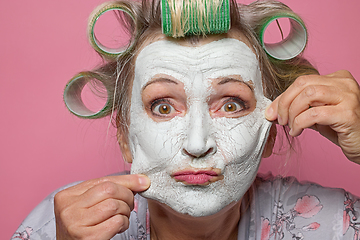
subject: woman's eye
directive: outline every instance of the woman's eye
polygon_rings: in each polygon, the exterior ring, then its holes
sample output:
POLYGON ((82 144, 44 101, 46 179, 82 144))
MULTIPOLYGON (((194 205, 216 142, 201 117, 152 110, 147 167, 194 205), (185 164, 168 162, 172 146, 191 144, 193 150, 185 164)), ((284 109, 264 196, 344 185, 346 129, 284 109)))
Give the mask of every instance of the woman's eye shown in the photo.
POLYGON ((245 108, 243 107, 245 106, 242 106, 238 103, 234 101, 229 101, 231 102, 227 102, 222 106, 222 110, 225 112, 237 112, 245 108))
POLYGON ((166 115, 173 113, 175 109, 169 104, 167 103, 162 103, 158 104, 152 107, 152 110, 155 114, 166 115))
POLYGON ((229 102, 231 103, 227 103, 223 106, 223 110, 226 112, 234 112, 238 110, 239 106, 238 104, 234 102, 229 102))

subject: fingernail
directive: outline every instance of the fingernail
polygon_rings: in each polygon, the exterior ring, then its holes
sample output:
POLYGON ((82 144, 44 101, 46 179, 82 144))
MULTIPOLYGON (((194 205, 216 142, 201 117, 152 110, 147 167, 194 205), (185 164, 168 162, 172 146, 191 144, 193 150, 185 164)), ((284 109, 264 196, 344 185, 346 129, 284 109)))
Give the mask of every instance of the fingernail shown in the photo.
POLYGON ((291 136, 293 136, 293 129, 290 129, 289 134, 291 136))
POLYGON ((150 179, 145 175, 139 175, 139 183, 140 185, 145 187, 150 186, 150 179))
POLYGON ((277 118, 279 125, 284 125, 283 120, 279 114, 277 117, 277 118))
POLYGON ((267 120, 274 120, 273 117, 274 109, 269 105, 265 111, 265 116, 267 120))

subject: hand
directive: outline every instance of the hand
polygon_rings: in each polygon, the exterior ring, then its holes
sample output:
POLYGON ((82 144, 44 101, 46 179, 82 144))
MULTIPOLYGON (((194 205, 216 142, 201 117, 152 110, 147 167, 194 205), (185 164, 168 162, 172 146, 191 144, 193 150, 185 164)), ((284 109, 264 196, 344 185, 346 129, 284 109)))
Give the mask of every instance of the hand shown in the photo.
POLYGON ((342 70, 326 76, 313 75, 301 76, 283 93, 275 99, 266 110, 266 118, 271 121, 277 120, 278 124, 283 125, 288 125, 290 129, 289 135, 293 136, 299 136, 305 128, 309 128, 314 129, 334 143, 341 147, 342 150, 348 159, 360 164, 360 92, 358 83, 348 71, 342 70))
POLYGON ((55 195, 54 203, 56 223, 56 234, 58 240, 71 239, 89 239, 106 240, 111 238, 118 233, 125 231, 129 225, 129 221, 130 213, 134 206, 134 193, 146 190, 150 186, 150 181, 145 175, 124 175, 120 176, 113 176, 90 180, 64 190, 55 195))

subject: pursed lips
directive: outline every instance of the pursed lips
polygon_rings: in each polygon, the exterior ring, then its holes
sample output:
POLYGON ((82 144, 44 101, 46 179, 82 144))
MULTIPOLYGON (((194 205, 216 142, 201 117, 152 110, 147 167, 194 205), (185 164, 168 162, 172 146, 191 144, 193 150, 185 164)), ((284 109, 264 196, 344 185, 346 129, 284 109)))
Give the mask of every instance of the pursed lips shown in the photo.
POLYGON ((209 170, 182 170, 184 171, 179 171, 172 174, 172 179, 173 177, 176 181, 181 182, 187 185, 207 185, 219 180, 221 180, 225 177, 221 174, 218 174, 217 172, 209 170))

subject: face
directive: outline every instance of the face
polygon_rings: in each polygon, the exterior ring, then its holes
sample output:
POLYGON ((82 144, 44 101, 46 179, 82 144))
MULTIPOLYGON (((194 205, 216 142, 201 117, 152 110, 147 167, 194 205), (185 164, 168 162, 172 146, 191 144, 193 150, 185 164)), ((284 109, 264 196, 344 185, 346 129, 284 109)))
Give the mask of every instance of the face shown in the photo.
POLYGON ((197 217, 214 214, 230 204, 239 201, 248 189, 255 178, 265 143, 271 124, 264 117, 265 108, 270 102, 263 94, 261 75, 257 59, 252 50, 242 41, 230 38, 226 38, 195 47, 183 46, 173 41, 163 40, 147 45, 138 55, 135 66, 135 73, 131 101, 129 140, 133 162, 130 173, 147 175, 151 181, 151 187, 141 195, 164 203, 178 212, 197 217))

